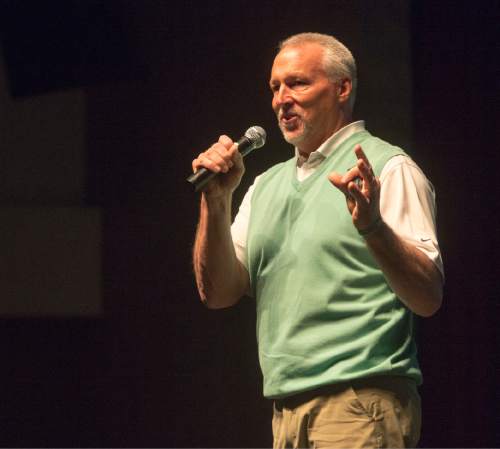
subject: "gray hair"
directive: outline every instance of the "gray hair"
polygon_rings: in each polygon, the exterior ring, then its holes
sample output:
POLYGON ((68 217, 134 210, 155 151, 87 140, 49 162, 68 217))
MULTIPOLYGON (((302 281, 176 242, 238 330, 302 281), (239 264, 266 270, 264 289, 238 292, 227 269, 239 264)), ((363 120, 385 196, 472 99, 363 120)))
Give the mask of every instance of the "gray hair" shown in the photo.
POLYGON ((357 88, 357 73, 356 64, 353 56, 349 49, 334 37, 329 35, 317 33, 308 33, 295 34, 281 42, 278 47, 279 51, 288 46, 298 46, 310 43, 316 43, 324 48, 324 52, 323 65, 329 79, 333 82, 346 78, 350 79, 352 83, 352 89, 348 103, 351 110, 353 110, 357 88))

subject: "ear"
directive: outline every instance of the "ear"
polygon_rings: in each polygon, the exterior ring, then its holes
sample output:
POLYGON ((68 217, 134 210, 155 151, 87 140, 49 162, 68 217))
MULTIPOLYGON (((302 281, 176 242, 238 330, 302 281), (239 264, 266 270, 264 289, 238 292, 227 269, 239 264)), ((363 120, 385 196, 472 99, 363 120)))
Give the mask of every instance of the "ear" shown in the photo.
POLYGON ((338 89, 338 99, 339 103, 347 103, 350 97, 352 90, 352 82, 349 78, 344 78, 337 83, 338 89))

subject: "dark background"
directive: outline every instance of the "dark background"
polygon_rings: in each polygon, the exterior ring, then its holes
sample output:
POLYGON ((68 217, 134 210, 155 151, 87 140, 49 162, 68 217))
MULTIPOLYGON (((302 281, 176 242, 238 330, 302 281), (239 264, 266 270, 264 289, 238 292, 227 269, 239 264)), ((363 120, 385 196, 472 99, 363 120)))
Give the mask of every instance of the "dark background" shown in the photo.
MULTIPOLYGON (((238 199, 254 175, 264 168, 289 156, 289 148, 282 143, 269 106, 267 79, 276 43, 291 33, 313 30, 336 35, 352 49, 360 66, 360 90, 356 118, 367 119, 370 130, 386 139, 400 144, 408 134, 404 117, 393 116, 386 100, 398 95, 390 74, 375 62, 388 59, 389 38, 400 25, 392 12, 398 2, 336 1, 306 4, 302 2, 178 2, 76 1, 61 2, 3 1, 1 15, 3 49, 12 98, 23 98, 62 89, 85 88, 86 97, 86 181, 81 206, 97 206, 103 210, 103 314, 95 318, 0 319, 0 446, 64 446, 263 447, 271 445, 270 403, 262 398, 254 331, 254 306, 247 298, 230 311, 208 311, 199 303, 191 272, 190 253, 197 217, 197 198, 185 182, 192 158, 222 132, 237 137, 251 124, 262 124, 268 131, 268 148, 248 161, 248 173, 238 199), (376 94, 362 83, 371 76, 378 76, 376 94)), ((498 68, 498 8, 496 2, 480 1, 473 3, 423 0, 410 3, 409 26, 413 107, 410 124, 409 150, 435 185, 438 201, 438 229, 446 270, 445 304, 436 316, 420 321, 419 350, 425 381, 421 389, 424 417, 421 447, 500 447, 498 392, 498 241, 498 144, 495 140, 498 68)))

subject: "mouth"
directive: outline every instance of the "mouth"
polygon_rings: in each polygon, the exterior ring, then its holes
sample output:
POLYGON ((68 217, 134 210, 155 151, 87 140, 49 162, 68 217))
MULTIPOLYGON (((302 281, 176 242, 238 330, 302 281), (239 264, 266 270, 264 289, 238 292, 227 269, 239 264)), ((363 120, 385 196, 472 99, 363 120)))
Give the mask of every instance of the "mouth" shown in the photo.
POLYGON ((286 128, 288 130, 297 126, 300 118, 297 114, 290 112, 284 112, 279 115, 279 120, 280 124, 286 128))

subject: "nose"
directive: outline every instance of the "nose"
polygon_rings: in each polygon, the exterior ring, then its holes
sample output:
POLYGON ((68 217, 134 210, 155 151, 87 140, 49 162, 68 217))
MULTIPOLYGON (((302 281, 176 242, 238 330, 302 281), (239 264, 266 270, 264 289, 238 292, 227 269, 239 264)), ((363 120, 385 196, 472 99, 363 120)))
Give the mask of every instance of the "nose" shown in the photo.
POLYGON ((291 104, 292 100, 290 89, 284 84, 279 87, 279 89, 274 92, 273 102, 275 106, 279 108, 280 107, 287 104, 291 104))

